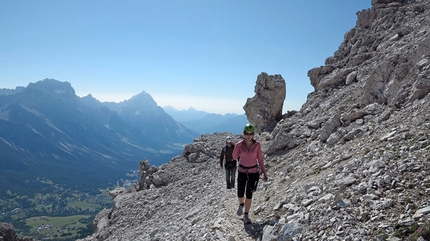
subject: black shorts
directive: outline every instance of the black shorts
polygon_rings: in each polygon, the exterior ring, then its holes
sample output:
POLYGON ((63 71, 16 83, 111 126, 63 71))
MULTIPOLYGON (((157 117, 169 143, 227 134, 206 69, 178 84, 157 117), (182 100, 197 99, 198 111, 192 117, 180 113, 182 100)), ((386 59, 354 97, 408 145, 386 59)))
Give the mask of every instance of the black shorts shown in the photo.
POLYGON ((240 198, 244 197, 245 193, 247 199, 251 199, 252 197, 253 192, 255 192, 258 184, 260 174, 258 172, 256 173, 244 173, 239 171, 238 173, 237 192, 239 198, 240 198))

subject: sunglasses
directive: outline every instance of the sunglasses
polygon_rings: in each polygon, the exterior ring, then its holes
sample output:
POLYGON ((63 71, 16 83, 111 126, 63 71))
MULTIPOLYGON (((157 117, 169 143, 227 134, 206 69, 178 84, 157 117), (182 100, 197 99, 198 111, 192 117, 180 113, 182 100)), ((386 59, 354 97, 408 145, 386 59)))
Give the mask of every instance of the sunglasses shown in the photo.
POLYGON ((254 135, 254 133, 246 132, 243 134, 248 135, 254 135))

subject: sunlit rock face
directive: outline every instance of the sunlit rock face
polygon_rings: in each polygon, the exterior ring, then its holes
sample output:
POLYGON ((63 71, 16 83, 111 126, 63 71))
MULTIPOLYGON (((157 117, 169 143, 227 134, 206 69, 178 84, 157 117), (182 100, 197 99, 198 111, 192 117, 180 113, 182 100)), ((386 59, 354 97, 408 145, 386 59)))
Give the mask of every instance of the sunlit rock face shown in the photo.
POLYGON ((283 105, 286 95, 286 83, 280 74, 273 75, 269 75, 266 73, 262 73, 258 75, 255 87, 255 96, 247 99, 246 103, 243 108, 248 119, 256 128, 256 132, 269 131, 273 130, 277 122, 282 119, 282 111, 283 105))

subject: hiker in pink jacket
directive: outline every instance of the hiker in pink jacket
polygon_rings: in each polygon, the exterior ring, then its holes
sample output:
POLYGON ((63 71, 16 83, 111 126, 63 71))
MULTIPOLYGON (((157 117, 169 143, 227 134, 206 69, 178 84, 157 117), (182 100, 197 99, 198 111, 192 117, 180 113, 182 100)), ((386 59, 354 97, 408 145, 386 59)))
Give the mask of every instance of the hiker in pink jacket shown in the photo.
POLYGON ((237 192, 239 204, 239 207, 237 211, 237 215, 244 215, 243 219, 246 224, 251 222, 248 215, 252 202, 252 195, 255 191, 257 187, 260 175, 260 171, 263 173, 265 182, 268 178, 263 159, 263 156, 260 142, 256 141, 254 138, 254 133, 255 129, 252 124, 245 125, 243 133, 245 138, 237 143, 233 151, 233 159, 239 161, 237 184, 237 192), (242 211, 245 207, 245 212, 242 211))

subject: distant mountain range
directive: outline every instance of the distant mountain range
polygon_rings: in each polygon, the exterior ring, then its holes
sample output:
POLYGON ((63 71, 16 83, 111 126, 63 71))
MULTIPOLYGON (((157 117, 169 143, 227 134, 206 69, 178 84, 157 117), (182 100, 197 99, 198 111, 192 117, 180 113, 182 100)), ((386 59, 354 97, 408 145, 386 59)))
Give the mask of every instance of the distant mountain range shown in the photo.
MULTIPOLYGON (((150 95, 143 91, 139 94, 134 96, 130 99, 119 103, 111 102, 106 102, 100 103, 90 95, 82 98, 82 101, 88 105, 95 107, 102 105, 117 113, 127 124, 136 128, 145 136, 153 141, 164 143, 160 147, 177 143, 190 143, 195 137, 199 135, 198 133, 187 128, 183 125, 177 122, 160 107, 157 104, 150 95)), ((183 150, 183 145, 181 145, 179 149, 183 150)))
POLYGON ((240 114, 231 113, 223 115, 219 114, 210 113, 202 111, 198 111, 191 107, 188 109, 179 111, 170 106, 166 106, 168 107, 164 107, 164 111, 186 127, 201 134, 212 134, 216 132, 229 132, 234 134, 238 134, 242 133, 243 127, 248 122, 247 118, 245 114, 239 115, 240 114))
POLYGON ((169 161, 175 156, 182 153, 184 145, 192 142, 198 134, 177 122, 156 105, 151 96, 143 92, 126 101, 119 103, 102 103, 90 96, 81 98, 75 95, 75 91, 68 82, 60 82, 51 78, 14 89, 0 89, 0 192, 9 189, 15 191, 30 191, 41 186, 40 180, 49 180, 68 187, 93 190, 113 184, 131 170, 138 170, 139 160, 148 159, 152 165, 160 165, 169 161))
POLYGON ((151 165, 158 166, 169 161, 175 156, 183 153, 184 145, 192 143, 194 138, 206 133, 222 132, 241 133, 241 129, 247 121, 245 115, 231 114, 222 115, 209 113, 191 108, 185 111, 178 111, 170 107, 160 108, 148 93, 142 92, 128 100, 119 103, 99 101, 92 96, 78 97, 70 83, 51 79, 47 79, 13 89, 0 89, 0 193, 8 189, 15 191, 28 192, 41 187, 46 180, 72 188, 93 190, 115 184, 117 180, 124 178, 127 172, 138 169, 139 160, 148 159, 151 165))

